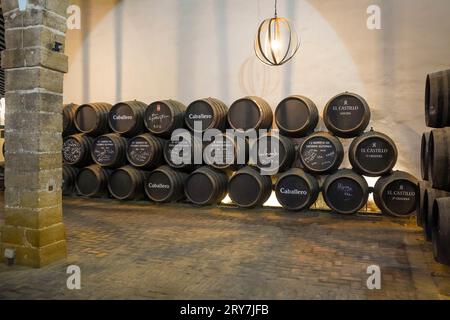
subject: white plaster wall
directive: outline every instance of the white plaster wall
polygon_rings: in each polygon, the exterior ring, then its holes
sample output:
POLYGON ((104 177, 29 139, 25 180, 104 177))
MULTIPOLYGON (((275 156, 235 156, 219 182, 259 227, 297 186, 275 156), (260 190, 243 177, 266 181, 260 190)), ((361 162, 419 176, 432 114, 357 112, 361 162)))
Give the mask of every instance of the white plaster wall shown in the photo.
POLYGON ((69 30, 66 49, 70 59, 70 70, 65 82, 65 101, 78 103, 100 101, 113 103, 122 100, 137 99, 149 103, 157 99, 173 98, 187 104, 197 98, 214 96, 230 104, 236 99, 246 95, 258 95, 264 97, 275 108, 277 103, 289 94, 303 94, 314 100, 321 111, 332 95, 345 91, 351 91, 364 95, 374 112, 371 126, 392 136, 399 146, 400 156, 397 168, 410 171, 418 176, 420 135, 426 130, 423 118, 424 81, 427 73, 450 67, 450 0, 279 0, 279 13, 294 21, 302 40, 301 50, 291 64, 276 68, 264 66, 255 59, 253 51, 253 42, 258 23, 273 14, 273 0, 78 0, 72 2, 82 7, 82 30, 69 30), (366 28, 367 6, 378 3, 382 10, 382 30, 371 31, 366 28))

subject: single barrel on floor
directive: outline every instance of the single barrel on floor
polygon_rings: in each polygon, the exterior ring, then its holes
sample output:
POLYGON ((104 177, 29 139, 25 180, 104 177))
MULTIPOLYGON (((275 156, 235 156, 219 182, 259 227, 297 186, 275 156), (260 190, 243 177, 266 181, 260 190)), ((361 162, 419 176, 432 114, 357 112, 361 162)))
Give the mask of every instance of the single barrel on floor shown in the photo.
POLYGON ((425 112, 426 124, 428 127, 439 128, 450 126, 450 70, 446 70, 427 75, 425 93, 425 112))
POLYGON ((299 149, 299 156, 305 170, 310 173, 315 174, 327 174, 332 173, 338 170, 344 159, 344 149, 342 144, 339 139, 325 132, 317 132, 304 140, 299 149))
POLYGON ((371 115, 370 109, 368 104, 364 98, 354 93, 345 92, 334 97, 329 101, 325 107, 323 115, 324 122, 329 131, 341 138, 352 138, 362 134, 367 127, 370 121, 371 115))
POLYGON ((229 182, 229 195, 232 201, 241 208, 253 208, 262 206, 269 198, 272 192, 272 182, 270 176, 262 175, 255 169, 251 167, 246 167, 234 173, 229 182))
POLYGON ((396 164, 398 156, 397 148, 393 140, 386 135, 372 130, 354 139, 349 148, 349 159, 354 171, 364 176, 375 177, 385 175, 390 173, 396 164))
POLYGON ((144 114, 148 104, 135 100, 135 101, 120 102, 112 107, 109 113, 108 118, 109 125, 112 131, 125 137, 129 137, 130 138, 139 134, 143 132, 144 128, 144 114))
POLYGON ((306 136, 314 132, 319 120, 319 115, 318 110, 314 102, 310 99, 306 97, 298 95, 287 97, 287 98, 280 102, 275 111, 275 121, 279 130, 282 135, 294 138, 298 138, 306 136))
POLYGON ((432 232, 433 254, 436 261, 443 264, 450 265, 450 197, 438 199, 434 202, 432 216, 432 232))
POLYGON ((278 179, 275 186, 275 191, 277 199, 284 209, 294 211, 298 211, 310 208, 316 201, 320 192, 319 184, 316 178, 300 169, 294 168, 282 174, 278 179))
POLYGON ((76 111, 75 118, 75 125, 78 130, 83 133, 93 136, 98 136, 110 132, 108 121, 108 116, 111 109, 112 105, 108 103, 92 103, 79 106, 76 111))
POLYGON ((263 129, 267 130, 272 127, 273 119, 273 113, 269 104, 263 98, 252 96, 239 99, 230 106, 227 117, 230 128, 240 131, 255 130, 263 129))
POLYGON ((395 171, 390 175, 379 178, 374 187, 374 200, 379 209, 385 214, 396 217, 405 217, 410 216, 416 213, 418 197, 418 180, 410 174, 402 171, 395 171))
POLYGON ((126 164, 126 159, 127 139, 117 134, 107 134, 96 138, 93 142, 91 150, 91 156, 95 163, 101 166, 111 168, 118 168, 126 164))
POLYGON ((227 193, 228 178, 226 174, 210 167, 205 166, 198 169, 189 175, 186 181, 185 190, 185 195, 190 202, 197 205, 212 205, 219 204, 225 197, 227 193))
POLYGON ((145 170, 151 170, 156 168, 160 166, 164 163, 164 147, 167 141, 154 136, 151 134, 146 133, 137 136, 129 140, 126 153, 127 158, 130 164, 137 168, 145 170))
POLYGON ((150 173, 146 181, 145 187, 145 191, 148 197, 153 201, 159 203, 171 202, 175 202, 181 200, 185 197, 184 189, 184 185, 188 176, 186 173, 179 172, 174 170, 168 166, 161 166, 155 170, 150 173))
POLYGON ((429 188, 425 191, 423 209, 424 209, 423 214, 423 233, 426 241, 431 241, 432 237, 432 215, 434 202, 438 199, 450 197, 450 192, 448 192, 441 190, 429 188))
POLYGON ((228 109, 226 105, 221 101, 217 99, 213 98, 206 98, 192 102, 187 108, 185 115, 185 122, 186 126, 189 130, 194 131, 204 132, 209 129, 217 129, 221 131, 225 130, 227 126, 227 117, 228 109), (195 124, 199 125, 201 129, 197 130, 195 129, 195 124))
POLYGON ((74 135, 68 136, 63 139, 63 145, 62 150, 63 160, 65 164, 72 166, 79 167, 83 167, 88 165, 92 163, 91 151, 93 140, 93 138, 87 135, 83 134, 76 134, 74 135))
POLYGON ((146 109, 144 117, 144 123, 149 132, 156 136, 168 139, 175 130, 184 127, 184 117, 186 110, 186 106, 180 102, 173 100, 162 100, 151 103, 146 109))
POLYGON ((340 214, 346 214, 348 215, 356 213, 364 207, 368 201, 369 191, 369 187, 365 179, 360 175, 359 175, 352 170, 346 169, 342 169, 334 174, 327 177, 324 182, 322 189, 323 196, 326 203, 332 210, 340 214))
POLYGON ((146 171, 139 170, 130 166, 125 166, 120 168, 113 171, 109 177, 108 182, 108 188, 110 193, 115 199, 122 200, 139 200, 143 199, 145 195, 144 190, 144 185, 148 175, 146 171))
POLYGON ((76 180, 76 188, 79 195, 87 197, 103 197, 108 196, 108 178, 112 171, 97 165, 92 165, 81 169, 78 174, 76 180))

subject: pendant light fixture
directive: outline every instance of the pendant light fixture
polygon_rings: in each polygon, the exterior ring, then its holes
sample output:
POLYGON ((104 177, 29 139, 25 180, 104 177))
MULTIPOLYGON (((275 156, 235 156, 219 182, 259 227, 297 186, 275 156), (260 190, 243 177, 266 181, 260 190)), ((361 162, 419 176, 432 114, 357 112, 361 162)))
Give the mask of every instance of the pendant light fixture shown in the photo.
POLYGON ((273 18, 266 19, 260 24, 255 41, 255 52, 257 57, 264 63, 271 66, 280 66, 286 63, 292 59, 299 49, 300 45, 300 41, 294 26, 292 26, 289 20, 278 16, 277 7, 277 0, 275 0, 275 13, 273 18))

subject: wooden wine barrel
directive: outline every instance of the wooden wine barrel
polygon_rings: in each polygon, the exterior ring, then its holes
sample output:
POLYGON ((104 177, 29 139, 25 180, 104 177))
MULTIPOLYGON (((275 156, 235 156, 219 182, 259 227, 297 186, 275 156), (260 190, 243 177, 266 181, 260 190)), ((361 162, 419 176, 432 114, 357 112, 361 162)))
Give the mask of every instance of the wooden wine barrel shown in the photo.
POLYGON ((113 105, 106 103, 92 103, 82 105, 77 108, 75 118, 75 125, 78 130, 83 133, 93 136, 98 136, 109 132, 110 130, 108 122, 108 115, 113 105))
POLYGON ((426 124, 428 127, 439 128, 450 126, 450 70, 445 70, 427 75, 426 81, 425 98, 425 112, 426 124))
POLYGON ((258 171, 251 167, 246 167, 234 173, 229 182, 229 195, 232 201, 241 208, 253 208, 262 206, 269 198, 272 192, 272 182, 270 176, 261 175, 258 171))
POLYGON ((265 129, 269 129, 272 127, 273 119, 273 113, 269 104, 261 98, 253 96, 242 98, 234 102, 229 109, 227 117, 230 128, 237 130, 244 131, 252 129, 256 130, 265 129))
POLYGON ((215 137, 213 141, 205 146, 203 153, 204 157, 204 162, 208 165, 220 170, 235 171, 241 167, 247 165, 249 158, 249 149, 247 139, 236 136, 231 136, 226 134, 222 134, 215 137))
POLYGON ((117 104, 112 107, 109 113, 108 119, 109 125, 112 131, 121 135, 125 137, 133 137, 143 132, 144 128, 144 114, 147 108, 147 104, 134 100, 136 101, 121 102, 117 104))
POLYGON ((185 197, 184 190, 184 186, 188 175, 184 173, 176 171, 172 169, 168 166, 162 166, 151 172, 147 179, 145 186, 145 191, 147 195, 151 200, 159 203, 170 202, 175 202, 180 200, 185 197))
POLYGON ((185 195, 190 202, 197 205, 208 205, 219 204, 225 197, 227 193, 228 178, 227 175, 222 172, 209 167, 201 167, 189 175, 186 181, 185 190, 185 195))
POLYGON ((450 193, 445 191, 439 190, 437 189, 429 188, 425 191, 424 200, 423 225, 423 233, 426 241, 431 241, 432 237, 432 217, 433 207, 435 200, 442 198, 450 197, 450 193))
POLYGON ((279 172, 285 171, 291 168, 296 156, 295 153, 295 145, 289 138, 279 135, 272 135, 264 135, 257 140, 257 143, 252 146, 252 155, 257 155, 257 159, 256 163, 258 168, 263 172, 267 174, 273 175, 279 172), (278 147, 278 150, 274 149, 278 147))
POLYGON ((310 208, 316 201, 320 192, 319 184, 316 178, 300 169, 295 168, 286 172, 279 177, 275 187, 275 191, 277 199, 284 209, 294 211, 298 211, 310 208))
POLYGON ((117 134, 108 134, 96 138, 93 142, 91 150, 91 156, 95 163, 103 167, 116 168, 123 167, 126 163, 127 139, 117 134))
POLYGON ((98 165, 92 165, 81 169, 78 174, 76 180, 76 189, 79 195, 87 197, 102 197, 108 195, 108 180, 111 170, 106 169, 98 165))
POLYGON ((170 138, 171 134, 177 129, 184 127, 184 115, 187 107, 180 102, 173 100, 164 100, 151 103, 147 108, 145 112, 144 119, 144 123, 147 129, 153 134, 160 137, 165 138, 170 138))
POLYGON ((75 121, 76 111, 79 105, 71 103, 73 104, 70 104, 64 105, 63 110, 63 131, 62 133, 63 137, 75 134, 77 133, 77 129, 75 125, 75 121))
POLYGON ((418 181, 416 178, 408 173, 400 171, 395 171, 390 175, 379 178, 374 187, 374 200, 379 209, 385 214, 396 217, 404 217, 412 215, 416 213, 417 205, 417 201, 419 200, 418 181))
POLYGON ((354 171, 359 174, 371 177, 375 177, 385 175, 390 173, 396 164, 398 156, 398 151, 394 141, 385 134, 371 130, 354 139, 349 148, 349 159, 354 171))
POLYGON ((198 138, 184 130, 184 134, 181 136, 172 136, 172 139, 167 142, 164 147, 164 158, 169 166, 177 170, 191 172, 203 164, 203 150, 204 146, 202 141, 198 138), (179 159, 175 159, 175 157, 179 159))
POLYGON ((63 159, 64 163, 71 166, 82 167, 92 164, 91 149, 93 141, 93 138, 84 134, 77 134, 68 136, 63 139, 63 145, 62 149, 63 159))
POLYGON ((69 196, 73 194, 75 190, 75 184, 79 169, 74 167, 68 166, 64 165, 66 166, 63 166, 63 171, 62 190, 62 194, 65 196, 69 196))
POLYGON ((221 131, 225 130, 227 126, 227 117, 228 109, 226 105, 221 101, 217 99, 213 98, 204 98, 206 99, 197 100, 191 103, 188 107, 185 114, 185 121, 186 127, 190 130, 194 132, 194 126, 195 122, 199 122, 201 124, 201 128, 200 132, 204 132, 209 129, 217 129, 221 131))
POLYGON ((125 166, 120 168, 113 171, 109 177, 108 182, 108 189, 111 195, 115 198, 119 200, 139 200, 143 199, 145 195, 144 191, 144 187, 145 183, 148 173, 137 169, 130 166, 125 166))
POLYGON ((442 264, 450 265, 450 197, 438 199, 434 202, 432 216, 432 231, 433 253, 434 257, 436 261, 442 264))
POLYGON ((344 159, 344 149, 342 144, 339 139, 325 132, 317 132, 304 140, 300 147, 299 152, 300 159, 305 170, 308 172, 315 174, 327 174, 332 173, 338 170, 344 159))
POLYGON ((433 188, 445 190, 450 191, 450 174, 448 174, 450 171, 450 128, 446 128, 442 129, 438 129, 432 130, 430 135, 429 146, 429 156, 430 174, 429 178, 432 180, 433 188))
POLYGON ((142 169, 147 169, 151 170, 160 166, 164 163, 164 147, 167 141, 161 139, 150 134, 142 134, 129 140, 126 155, 128 160, 130 164, 137 168, 142 169))
POLYGON ((418 189, 419 195, 418 193, 417 210, 416 208, 417 213, 416 220, 417 224, 419 227, 423 227, 424 223, 424 219, 426 210, 424 206, 425 198, 425 194, 427 189, 431 188, 431 186, 428 181, 419 181, 418 185, 418 189))
POLYGON ((430 160, 429 146, 430 132, 425 132, 427 133, 423 133, 421 141, 421 159, 420 163, 421 173, 422 179, 428 181, 429 179, 429 158, 430 160))
POLYGON ((328 102, 324 110, 323 116, 324 122, 329 131, 341 138, 352 138, 357 136, 364 132, 370 121, 371 115, 369 106, 364 98, 354 93, 345 92, 334 97, 328 102))
POLYGON ((334 211, 341 214, 352 214, 356 213, 364 207, 368 201, 369 191, 369 187, 365 179, 352 170, 346 169, 342 169, 326 178, 323 185, 322 190, 326 204, 334 211))
POLYGON ((279 130, 282 135, 294 138, 298 138, 306 136, 314 132, 319 120, 319 115, 318 110, 313 101, 306 97, 298 95, 294 95, 286 98, 277 106, 275 113, 275 121, 279 130))

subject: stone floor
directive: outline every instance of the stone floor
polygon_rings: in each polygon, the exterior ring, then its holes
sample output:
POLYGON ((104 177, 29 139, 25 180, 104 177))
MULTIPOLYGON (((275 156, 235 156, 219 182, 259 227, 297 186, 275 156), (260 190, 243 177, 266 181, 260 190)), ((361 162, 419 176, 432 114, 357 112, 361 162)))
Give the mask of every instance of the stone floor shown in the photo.
POLYGON ((146 203, 121 203, 110 200, 91 200, 71 198, 65 200, 65 221, 67 232, 69 256, 66 260, 41 269, 34 269, 0 264, 0 299, 270 299, 450 299, 450 268, 433 263, 430 244, 424 242, 421 232, 414 224, 413 220, 399 220, 370 216, 343 217, 321 212, 290 214, 274 209, 244 211, 232 208, 198 208, 183 204, 159 206, 146 203), (66 284, 67 278, 66 269, 70 264, 81 267, 81 290, 68 290, 66 284), (377 265, 381 267, 382 285, 381 290, 369 290, 366 285, 369 265, 377 265))

